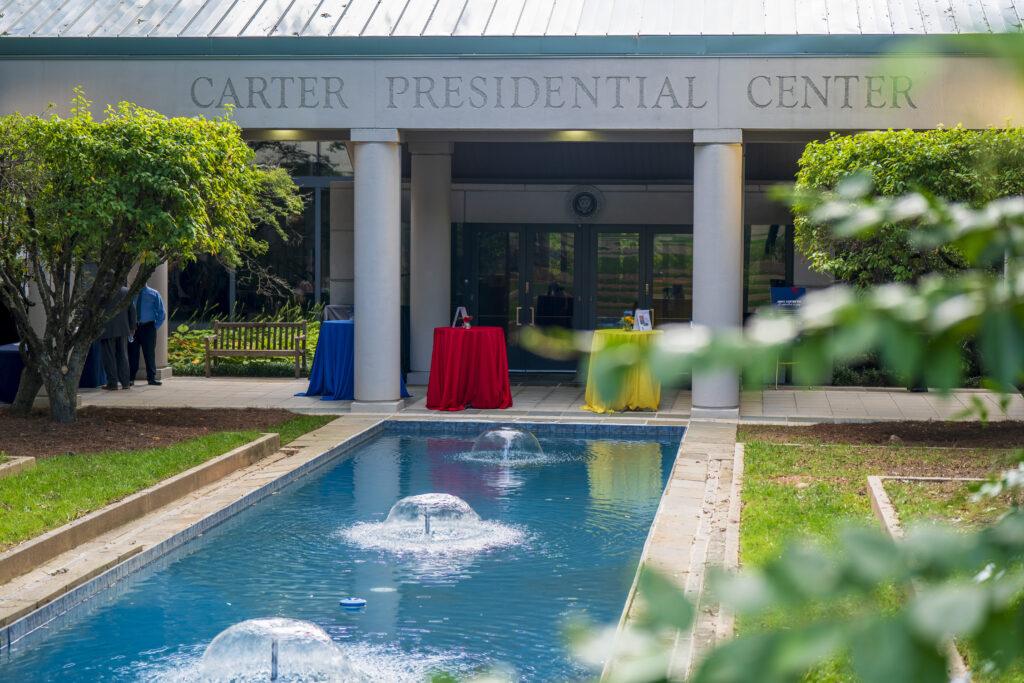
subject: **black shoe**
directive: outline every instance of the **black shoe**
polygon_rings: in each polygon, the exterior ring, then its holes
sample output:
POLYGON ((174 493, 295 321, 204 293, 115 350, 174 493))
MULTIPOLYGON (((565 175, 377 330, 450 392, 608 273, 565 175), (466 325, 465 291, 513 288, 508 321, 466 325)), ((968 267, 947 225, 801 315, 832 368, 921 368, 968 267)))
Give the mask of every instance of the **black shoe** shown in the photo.
POLYGON ((152 386, 162 386, 162 382, 158 380, 148 380, 148 384, 152 386))
POLYGON ((112 385, 108 384, 103 386, 103 390, 110 391, 115 391, 119 388, 116 384, 112 385))
POLYGON ((123 390, 130 390, 132 385, 130 383, 129 385, 125 385, 120 388, 123 390))

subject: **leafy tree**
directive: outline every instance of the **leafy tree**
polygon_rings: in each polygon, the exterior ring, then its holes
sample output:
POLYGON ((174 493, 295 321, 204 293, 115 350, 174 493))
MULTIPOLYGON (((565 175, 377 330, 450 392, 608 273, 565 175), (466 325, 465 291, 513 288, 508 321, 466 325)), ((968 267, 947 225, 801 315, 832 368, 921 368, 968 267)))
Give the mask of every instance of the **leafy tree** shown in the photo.
POLYGON ((169 259, 187 262, 204 253, 214 254, 229 264, 237 264, 244 253, 258 252, 266 247, 251 236, 254 227, 302 210, 296 187, 284 171, 258 168, 238 126, 229 119, 171 118, 126 102, 107 109, 101 121, 89 114, 90 103, 77 91, 69 117, 9 115, 0 118, 0 299, 12 314, 20 337, 25 368, 12 410, 27 411, 42 386, 46 387, 53 419, 64 422, 74 421, 77 385, 91 344, 100 336, 121 286, 127 284, 132 298, 142 288, 158 264, 169 259), (45 327, 39 331, 30 324, 30 311, 38 305, 45 314, 45 327))
MULTIPOLYGON (((801 190, 833 191, 845 177, 857 173, 867 176, 880 196, 898 196, 914 190, 977 207, 1002 196, 1024 195, 1024 129, 967 130, 959 127, 950 129, 882 131, 830 137, 827 141, 809 143, 800 159, 796 187, 801 190)), ((816 269, 855 286, 912 281, 928 273, 951 273, 968 265, 952 245, 922 245, 912 238, 917 225, 903 221, 891 224, 869 235, 839 236, 813 217, 813 205, 795 204, 795 243, 816 269)))

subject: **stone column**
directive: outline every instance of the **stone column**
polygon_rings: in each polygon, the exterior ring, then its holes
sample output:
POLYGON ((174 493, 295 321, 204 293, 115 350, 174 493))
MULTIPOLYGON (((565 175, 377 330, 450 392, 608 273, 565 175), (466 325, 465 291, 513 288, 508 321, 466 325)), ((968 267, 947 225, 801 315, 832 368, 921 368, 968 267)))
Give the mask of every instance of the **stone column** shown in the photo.
POLYGON ((451 143, 419 143, 410 146, 411 162, 410 287, 410 383, 424 385, 428 383, 432 351, 433 329, 450 323, 451 243, 451 143))
MULTIPOLYGON (((742 131, 734 129, 694 130, 694 217, 693 322, 718 331, 742 326, 743 230, 743 162, 742 131)), ((739 380, 734 370, 713 372, 695 372, 693 376, 692 417, 736 418, 739 411, 739 380)))
MULTIPOLYGON (((156 332, 155 356, 156 366, 156 376, 158 380, 169 378, 173 373, 168 361, 168 339, 170 328, 170 304, 168 294, 168 262, 162 262, 149 278, 148 285, 159 293, 164 303, 167 318, 156 332)), ((144 363, 140 357, 140 372, 144 379, 144 363)))
POLYGON ((354 411, 396 411, 402 404, 400 392, 401 348, 400 306, 401 228, 401 157, 398 131, 394 129, 353 129, 351 133, 355 164, 354 191, 354 244, 355 396, 354 411))

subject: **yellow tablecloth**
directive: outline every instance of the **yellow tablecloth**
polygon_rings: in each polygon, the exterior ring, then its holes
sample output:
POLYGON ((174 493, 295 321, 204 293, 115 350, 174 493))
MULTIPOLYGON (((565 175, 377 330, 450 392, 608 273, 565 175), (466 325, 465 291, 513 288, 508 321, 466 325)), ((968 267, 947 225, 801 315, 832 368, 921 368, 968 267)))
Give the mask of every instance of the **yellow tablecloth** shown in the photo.
POLYGON ((585 398, 583 409, 597 413, 607 413, 626 410, 647 410, 656 411, 659 405, 661 389, 660 383, 653 375, 646 361, 642 360, 627 373, 617 398, 611 401, 603 401, 598 393, 594 370, 595 360, 603 353, 623 345, 636 345, 643 348, 652 344, 661 331, 636 331, 613 329, 602 329, 594 332, 585 398))

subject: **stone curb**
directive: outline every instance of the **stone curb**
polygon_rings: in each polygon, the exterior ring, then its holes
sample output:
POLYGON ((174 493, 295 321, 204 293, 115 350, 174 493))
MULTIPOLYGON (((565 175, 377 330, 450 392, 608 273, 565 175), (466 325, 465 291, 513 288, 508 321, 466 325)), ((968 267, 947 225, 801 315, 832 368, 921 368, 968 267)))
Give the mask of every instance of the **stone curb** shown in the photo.
MULTIPOLYGON (((954 477, 868 476, 868 491, 873 511, 880 522, 885 532, 895 541, 903 538, 904 533, 896 510, 884 488, 884 481, 889 480, 893 481, 970 482, 984 481, 982 479, 954 477)), ((948 670, 951 679, 960 680, 970 680, 970 671, 967 665, 955 643, 951 642, 947 646, 948 670)))
POLYGON ((0 464, 0 479, 11 476, 35 466, 37 460, 33 457, 21 457, 7 456, 7 460, 0 464))
POLYGON ((252 441, 190 469, 26 542, 0 554, 0 586, 59 555, 122 525, 176 500, 241 468, 253 464, 280 449, 280 438, 277 433, 263 435, 252 441))

